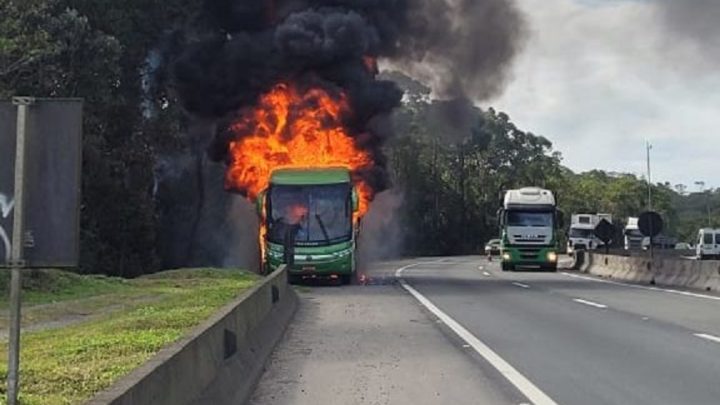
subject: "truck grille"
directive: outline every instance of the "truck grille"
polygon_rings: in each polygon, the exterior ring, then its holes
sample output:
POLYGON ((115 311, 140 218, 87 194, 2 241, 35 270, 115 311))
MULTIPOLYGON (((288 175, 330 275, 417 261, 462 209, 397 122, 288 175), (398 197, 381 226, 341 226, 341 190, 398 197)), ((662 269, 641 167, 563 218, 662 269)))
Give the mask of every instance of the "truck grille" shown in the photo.
POLYGON ((525 247, 527 248, 518 248, 518 250, 520 254, 520 258, 524 260, 528 260, 537 259, 540 253, 541 249, 537 248, 529 248, 525 247))
POLYGON ((516 243, 544 243, 546 238, 545 236, 539 235, 535 236, 521 235, 513 235, 513 238, 516 243))

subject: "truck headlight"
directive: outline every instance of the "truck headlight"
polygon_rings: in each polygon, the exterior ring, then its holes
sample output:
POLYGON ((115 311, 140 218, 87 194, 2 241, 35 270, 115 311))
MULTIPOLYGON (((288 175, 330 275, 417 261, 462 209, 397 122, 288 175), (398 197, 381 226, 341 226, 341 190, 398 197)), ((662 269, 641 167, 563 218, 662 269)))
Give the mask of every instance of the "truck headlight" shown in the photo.
POLYGON ((547 257, 548 261, 552 262, 556 262, 558 258, 557 253, 555 252, 549 252, 547 255, 547 257))
POLYGON ((509 261, 511 258, 511 257, 510 253, 506 252, 505 251, 502 255, 503 260, 509 261))

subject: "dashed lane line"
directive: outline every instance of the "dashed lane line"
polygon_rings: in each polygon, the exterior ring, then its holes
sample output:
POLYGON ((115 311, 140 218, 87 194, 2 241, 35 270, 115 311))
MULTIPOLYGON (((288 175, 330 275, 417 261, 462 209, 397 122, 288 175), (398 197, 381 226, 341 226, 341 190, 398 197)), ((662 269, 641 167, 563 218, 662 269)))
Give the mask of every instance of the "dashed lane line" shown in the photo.
POLYGON ((469 345, 523 394, 535 405, 557 405, 557 403, 511 365, 496 353, 488 346, 455 320, 436 306, 427 298, 414 288, 408 284, 402 276, 404 270, 421 265, 426 263, 417 263, 402 267, 396 270, 395 276, 399 281, 402 287, 407 291, 423 306, 443 322, 456 334, 469 345))

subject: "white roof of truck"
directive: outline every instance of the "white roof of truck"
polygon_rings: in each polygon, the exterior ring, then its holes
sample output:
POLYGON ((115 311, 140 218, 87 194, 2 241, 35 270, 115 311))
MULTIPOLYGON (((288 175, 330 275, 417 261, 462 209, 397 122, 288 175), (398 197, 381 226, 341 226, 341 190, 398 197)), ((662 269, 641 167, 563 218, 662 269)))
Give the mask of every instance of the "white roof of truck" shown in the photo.
POLYGON ((720 233, 720 228, 701 228, 699 231, 699 232, 706 233, 720 233))
POLYGON ((628 217, 626 226, 625 227, 626 230, 634 230, 639 229, 639 218, 635 217, 628 217))
POLYGON ((504 198, 504 206, 506 209, 514 206, 555 206, 556 202, 553 194, 551 191, 535 187, 526 187, 520 189, 507 191, 504 198))

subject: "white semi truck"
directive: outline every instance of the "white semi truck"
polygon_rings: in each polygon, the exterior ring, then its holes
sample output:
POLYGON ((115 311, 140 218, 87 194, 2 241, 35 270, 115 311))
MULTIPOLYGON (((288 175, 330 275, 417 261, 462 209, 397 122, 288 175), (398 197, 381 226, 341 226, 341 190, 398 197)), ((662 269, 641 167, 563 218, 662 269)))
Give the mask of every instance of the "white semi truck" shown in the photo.
POLYGON ((551 191, 535 187, 527 187, 522 189, 510 190, 505 193, 503 207, 499 212, 502 235, 502 271, 514 270, 517 266, 529 266, 538 267, 542 270, 556 271, 557 267, 557 242, 558 216, 555 197, 551 191))
POLYGON ((643 243, 645 238, 642 234, 639 229, 638 223, 639 219, 636 217, 628 217, 626 225, 624 229, 624 246, 625 250, 641 250, 643 247, 643 243))
POLYGON ((571 217, 571 223, 568 235, 568 246, 567 250, 569 254, 573 254, 576 250, 594 250, 604 246, 603 242, 595 236, 594 232, 596 227, 603 219, 612 224, 612 214, 573 214, 571 217))

